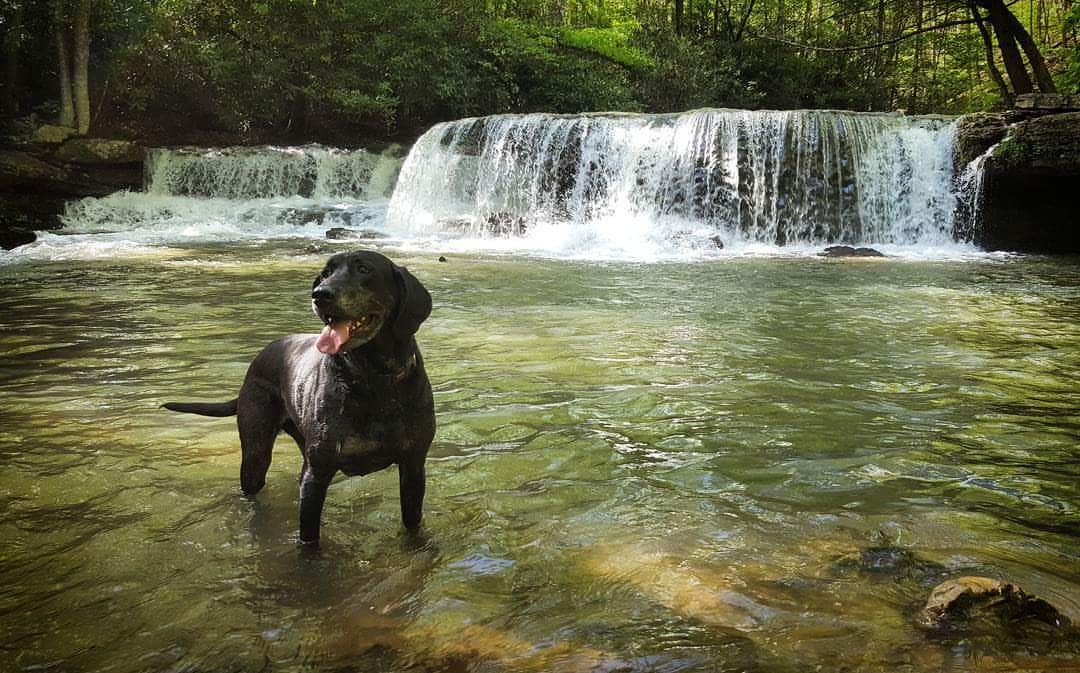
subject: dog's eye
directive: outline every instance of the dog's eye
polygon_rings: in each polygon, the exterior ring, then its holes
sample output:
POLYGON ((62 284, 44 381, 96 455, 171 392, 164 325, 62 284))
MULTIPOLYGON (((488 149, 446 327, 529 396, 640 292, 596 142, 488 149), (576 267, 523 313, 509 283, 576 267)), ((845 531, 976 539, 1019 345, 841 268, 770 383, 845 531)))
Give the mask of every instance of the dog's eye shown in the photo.
POLYGON ((359 274, 365 274, 370 273, 371 269, 365 262, 357 260, 353 260, 350 265, 353 271, 359 274))

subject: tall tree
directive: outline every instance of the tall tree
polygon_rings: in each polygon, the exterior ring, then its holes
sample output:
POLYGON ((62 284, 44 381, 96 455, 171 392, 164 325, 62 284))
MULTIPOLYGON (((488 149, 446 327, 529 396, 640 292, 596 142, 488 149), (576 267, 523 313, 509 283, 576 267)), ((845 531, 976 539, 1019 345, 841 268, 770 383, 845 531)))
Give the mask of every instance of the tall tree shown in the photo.
POLYGON ((5 93, 4 112, 11 118, 19 113, 19 98, 17 94, 19 86, 19 53, 23 36, 23 8, 21 2, 16 2, 12 8, 7 30, 5 32, 3 37, 4 59, 4 89, 5 93))
POLYGON ((75 110, 72 92, 68 45, 66 8, 63 0, 53 0, 53 14, 57 56, 60 109, 58 122, 62 126, 75 127, 75 110))
POLYGON ((80 135, 86 135, 90 128, 89 71, 90 23, 91 0, 78 0, 74 25, 74 42, 75 46, 73 76, 75 107, 77 130, 80 135))
POLYGON ((76 0, 72 18, 72 9, 65 0, 53 0, 53 15, 57 54, 58 77, 60 92, 60 107, 59 124, 75 128, 83 136, 89 132, 90 124, 89 77, 90 21, 92 0, 76 0), (73 54, 69 49, 69 37, 73 37, 73 54))

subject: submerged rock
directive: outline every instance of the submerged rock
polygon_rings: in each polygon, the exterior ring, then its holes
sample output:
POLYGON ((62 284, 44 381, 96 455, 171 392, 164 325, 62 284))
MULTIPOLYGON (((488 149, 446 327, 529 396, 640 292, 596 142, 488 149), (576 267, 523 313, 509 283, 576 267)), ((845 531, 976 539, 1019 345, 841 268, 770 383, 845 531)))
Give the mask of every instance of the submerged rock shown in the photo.
POLYGON ((860 551, 857 556, 853 555, 842 558, 834 565, 833 570, 839 574, 861 573, 899 578, 908 578, 922 582, 927 580, 931 582, 943 576, 946 569, 942 565, 922 558, 909 549, 888 545, 870 547, 860 551))
POLYGON ((959 626, 981 613, 1011 622, 1027 619, 1031 619, 1056 627, 1070 627, 1070 621, 1049 603, 1042 599, 1028 594, 1015 585, 991 578, 975 576, 965 576, 944 581, 933 589, 925 606, 921 612, 918 621, 922 627, 935 629, 959 626))
POLYGON ((826 247, 819 256, 833 258, 856 257, 885 257, 884 254, 872 248, 866 247, 856 247, 844 245, 826 247))

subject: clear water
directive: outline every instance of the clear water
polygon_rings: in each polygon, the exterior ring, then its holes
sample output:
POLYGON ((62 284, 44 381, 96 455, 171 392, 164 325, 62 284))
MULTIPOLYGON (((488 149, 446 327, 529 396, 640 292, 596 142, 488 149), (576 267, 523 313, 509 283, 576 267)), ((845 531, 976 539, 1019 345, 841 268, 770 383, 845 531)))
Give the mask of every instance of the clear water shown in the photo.
MULTIPOLYGON (((1042 632, 927 634, 914 627, 915 615, 936 581, 965 573, 1007 578, 1080 620, 1080 264, 1064 259, 974 257, 950 261, 849 261, 757 256, 659 264, 605 263, 454 252, 439 264, 437 247, 382 247, 430 288, 436 307, 419 335, 435 390, 440 430, 431 451, 424 535, 412 540, 400 531, 394 471, 335 482, 327 499, 322 553, 304 556, 296 548, 298 452, 281 440, 265 491, 253 502, 238 493, 239 450, 232 421, 172 415, 157 408, 164 400, 232 397, 253 354, 277 335, 317 329, 305 295, 324 256, 348 244, 280 239, 125 248, 118 237, 107 255, 10 255, 0 269, 0 671, 1064 671, 1080 669, 1076 639, 1042 632), (859 563, 859 554, 883 546, 897 562, 859 563)), ((61 241, 84 252, 108 236, 61 241)))

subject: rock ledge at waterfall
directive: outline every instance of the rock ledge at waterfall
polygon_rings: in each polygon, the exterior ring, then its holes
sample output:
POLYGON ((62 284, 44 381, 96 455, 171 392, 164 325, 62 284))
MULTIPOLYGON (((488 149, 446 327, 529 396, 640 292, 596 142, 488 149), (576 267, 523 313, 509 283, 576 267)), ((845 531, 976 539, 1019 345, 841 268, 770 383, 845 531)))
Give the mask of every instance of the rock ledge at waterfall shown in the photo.
POLYGON ((56 142, 29 142, 19 147, 0 150, 0 231, 4 248, 34 241, 32 231, 54 229, 60 226, 59 217, 67 200, 91 196, 103 196, 124 189, 139 189, 142 184, 143 148, 129 141, 88 138, 73 138, 64 140, 58 137, 56 142))
POLYGON ((974 235, 975 243, 989 250, 1058 254, 1080 254, 1080 208, 1076 208, 1077 190, 1080 186, 1080 112, 1045 114, 1011 111, 1003 113, 981 113, 965 116, 959 124, 955 143, 958 165, 963 166, 990 150, 984 161, 983 194, 974 235))

